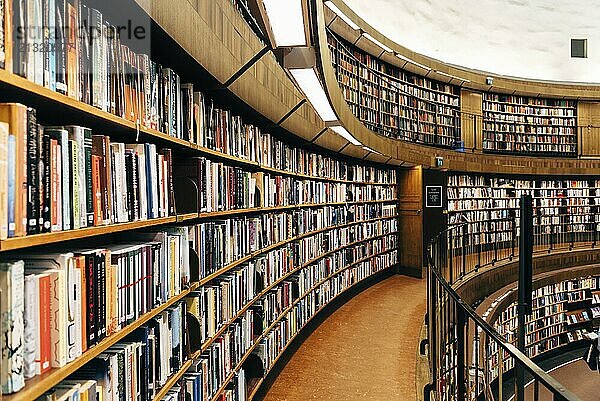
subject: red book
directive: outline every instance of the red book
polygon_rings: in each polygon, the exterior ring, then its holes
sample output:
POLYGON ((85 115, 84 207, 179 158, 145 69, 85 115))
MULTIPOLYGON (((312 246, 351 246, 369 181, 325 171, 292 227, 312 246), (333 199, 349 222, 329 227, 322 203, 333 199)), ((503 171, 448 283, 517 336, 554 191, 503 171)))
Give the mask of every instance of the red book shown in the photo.
POLYGON ((36 365, 39 369, 36 374, 41 374, 47 371, 51 368, 51 327, 50 314, 51 292, 51 277, 47 274, 41 274, 39 277, 39 292, 40 314, 40 345, 39 360, 36 360, 36 365))

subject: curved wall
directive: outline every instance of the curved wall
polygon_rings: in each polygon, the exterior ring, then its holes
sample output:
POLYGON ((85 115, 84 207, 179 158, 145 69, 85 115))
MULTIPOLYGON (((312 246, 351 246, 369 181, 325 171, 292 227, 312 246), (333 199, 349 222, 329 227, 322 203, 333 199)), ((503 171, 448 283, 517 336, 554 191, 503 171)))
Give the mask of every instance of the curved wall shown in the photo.
POLYGON ((318 50, 320 62, 319 66, 323 73, 325 87, 334 108, 341 122, 359 141, 376 150, 383 148, 390 155, 396 154, 397 159, 404 161, 408 165, 421 165, 426 168, 436 167, 436 157, 443 157, 445 169, 457 171, 522 174, 555 174, 592 175, 600 175, 600 161, 592 159, 543 158, 506 155, 493 155, 470 152, 463 153, 389 139, 375 134, 364 126, 352 112, 346 102, 338 84, 327 43, 326 27, 331 28, 334 32, 363 50, 395 66, 439 81, 457 85, 464 89, 537 97, 538 96, 587 100, 600 99, 600 87, 588 85, 561 84, 503 78, 494 81, 494 85, 490 86, 485 83, 486 76, 477 71, 454 67, 415 53, 396 44, 376 30, 358 16, 340 0, 333 2, 360 27, 362 31, 370 34, 378 40, 398 53, 430 68, 430 72, 413 63, 409 63, 382 49, 361 35, 361 31, 354 30, 341 19, 336 17, 320 0, 316 0, 318 50), (459 76, 464 80, 458 80, 443 74, 459 76), (395 148, 390 150, 388 146, 395 148))
POLYGON ((391 39, 417 52, 436 58, 445 62, 499 74, 536 79, 579 82, 600 82, 600 71, 597 67, 600 60, 600 30, 595 22, 600 18, 600 10, 589 2, 566 1, 561 3, 542 0, 525 1, 519 0, 464 0, 460 2, 450 2, 442 0, 421 1, 401 0, 345 0, 349 7, 391 39), (581 59, 570 57, 570 38, 588 38, 588 59, 581 59))

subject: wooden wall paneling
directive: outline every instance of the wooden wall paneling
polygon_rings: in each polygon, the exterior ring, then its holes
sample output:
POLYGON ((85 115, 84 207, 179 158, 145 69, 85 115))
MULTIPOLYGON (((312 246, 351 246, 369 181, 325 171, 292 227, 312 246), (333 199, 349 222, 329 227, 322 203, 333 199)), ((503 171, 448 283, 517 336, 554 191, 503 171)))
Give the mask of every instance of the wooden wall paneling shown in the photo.
POLYGON ((367 155, 369 153, 361 146, 356 146, 352 144, 347 145, 349 146, 345 146, 341 152, 344 155, 352 157, 361 159, 367 155))
POLYGON ((580 140, 579 146, 580 154, 584 157, 596 157, 600 156, 600 102, 578 102, 577 111, 578 118, 579 142, 580 140))
POLYGON ((176 41, 197 61, 219 81, 224 82, 249 60, 263 47, 259 40, 247 33, 249 27, 241 28, 242 17, 231 14, 233 6, 226 4, 226 0, 203 1, 193 4, 189 2, 179 2, 175 8, 172 0, 135 0, 153 19, 164 30, 176 41), (244 33, 243 37, 240 32, 244 33))
POLYGON ((460 103, 462 115, 461 116, 461 128, 462 138, 466 149, 473 149, 482 150, 482 130, 483 126, 482 115, 482 93, 466 89, 461 89, 460 103))
MULTIPOLYGON (((482 299, 511 283, 518 281, 518 276, 519 264, 517 259, 507 263, 498 263, 494 266, 489 268, 480 270, 479 272, 468 276, 455 286, 455 289, 461 298, 467 303, 472 304, 477 301, 482 299)), ((600 263, 600 250, 596 249, 589 249, 579 250, 575 249, 570 251, 568 250, 551 254, 534 255, 533 261, 534 269, 534 275, 536 275, 562 269, 566 267, 575 267, 588 265, 592 265, 600 263)))
POLYGON ((365 158, 365 160, 367 160, 372 162, 381 163, 385 163, 389 158, 389 157, 376 153, 371 152, 370 154, 369 152, 365 158))
POLYGON ((289 131, 306 140, 312 140, 325 126, 312 107, 309 103, 305 103, 298 109, 281 124, 281 127, 289 131))
POLYGON ((398 173, 398 188, 399 206, 398 210, 399 218, 399 241, 400 251, 399 260, 400 272, 419 277, 423 277, 423 268, 424 264, 423 255, 423 209, 422 211, 423 199, 422 189, 423 181, 423 169, 419 166, 408 169, 400 169, 398 173))
MULTIPOLYGON (((278 122, 287 114, 302 100, 303 96, 295 87, 289 79, 282 68, 278 65, 272 54, 268 53, 262 57, 249 69, 230 85, 229 89, 248 105, 261 114, 273 122, 278 122)), ((314 130, 319 130, 317 125, 314 130)))
POLYGON ((336 151, 340 149, 348 143, 348 141, 341 137, 330 129, 329 129, 316 139, 313 143, 319 146, 329 149, 335 149, 336 151))

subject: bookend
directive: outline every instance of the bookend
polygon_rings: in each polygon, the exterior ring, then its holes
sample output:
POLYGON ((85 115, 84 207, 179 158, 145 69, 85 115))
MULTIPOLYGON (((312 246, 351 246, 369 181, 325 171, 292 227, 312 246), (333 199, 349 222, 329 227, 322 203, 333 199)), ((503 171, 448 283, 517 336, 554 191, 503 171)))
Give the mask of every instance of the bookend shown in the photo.
POLYGON ((173 179, 174 186, 175 198, 176 209, 178 214, 199 213, 199 205, 200 207, 198 186, 196 182, 189 177, 175 176, 173 179))
POLYGON ((190 283, 200 282, 200 263, 198 253, 193 248, 192 242, 190 242, 189 255, 190 275, 189 279, 190 283))

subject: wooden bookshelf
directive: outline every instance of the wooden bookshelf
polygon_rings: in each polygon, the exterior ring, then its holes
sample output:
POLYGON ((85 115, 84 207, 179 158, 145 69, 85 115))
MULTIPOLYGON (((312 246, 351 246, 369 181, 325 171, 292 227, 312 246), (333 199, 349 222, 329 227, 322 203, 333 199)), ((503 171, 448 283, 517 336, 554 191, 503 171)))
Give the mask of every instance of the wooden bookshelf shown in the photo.
MULTIPOLYGON (((51 124, 80 124, 90 128, 95 133, 104 133, 112 139, 125 143, 150 143, 173 150, 173 163, 192 157, 202 157, 242 169, 245 173, 260 171, 275 176, 335 184, 348 190, 335 199, 350 201, 285 205, 287 197, 282 206, 233 209, 210 212, 187 212, 166 217, 12 238, 0 242, 0 253, 7 255, 13 250, 23 254, 33 247, 49 251, 55 247, 79 246, 73 241, 92 239, 94 243, 102 243, 107 235, 104 246, 113 245, 117 233, 124 233, 131 241, 135 241, 135 230, 158 229, 168 226, 192 226, 201 221, 221 220, 272 213, 337 206, 368 205, 393 205, 397 202, 395 169, 382 165, 392 160, 387 156, 373 159, 376 163, 361 159, 367 152, 349 149, 343 153, 357 157, 351 160, 324 152, 320 148, 304 142, 289 141, 282 135, 285 144, 320 156, 303 165, 307 168, 296 168, 287 162, 259 162, 236 156, 244 152, 229 154, 178 138, 101 110, 83 102, 56 92, 7 71, 0 69, 0 88, 3 92, 2 101, 21 102, 39 111, 39 122, 51 124), (319 164, 322 155, 328 164, 319 164), (380 171, 370 170, 374 165, 380 171), (349 169, 359 166, 353 173, 349 169)), ((154 399, 159 401, 178 383, 196 360, 245 313, 268 293, 305 269, 332 255, 341 255, 345 250, 356 249, 354 254, 365 257, 337 270, 316 284, 284 311, 255 341, 215 396, 217 398, 261 341, 301 300, 331 278, 361 263, 377 258, 375 262, 362 265, 350 277, 369 276, 382 268, 381 260, 397 262, 397 233, 395 228, 380 234, 382 225, 373 223, 368 234, 361 230, 351 231, 360 239, 321 253, 309 260, 302 260, 280 277, 258 293, 237 312, 231 320, 220 326, 216 334, 205 342, 197 352, 169 377, 154 399), (374 241, 378 246, 363 246, 374 241)), ((398 217, 394 211, 393 215, 334 225, 333 220, 325 222, 326 227, 271 244, 236 260, 190 287, 89 349, 73 362, 26 381, 25 386, 21 391, 0 398, 11 401, 22 401, 36 399, 151 320, 181 302, 192 292, 261 255, 317 234, 383 221, 396 222, 398 217)), ((221 104, 233 99, 233 108, 244 115, 244 122, 253 121, 262 129, 281 130, 267 121, 280 121, 269 117, 288 112, 278 103, 268 116, 257 108, 249 112, 234 99, 237 86, 247 78, 243 77, 226 91, 217 91, 221 104)), ((203 82, 204 68, 196 61, 182 69, 182 82, 203 82)), ((341 149, 339 138, 328 133, 314 143, 336 151, 341 149)), ((180 55, 187 61, 185 51, 174 45, 166 59, 172 59, 175 65, 163 65, 178 72, 180 55)), ((311 120, 314 110, 303 107, 302 115, 298 112, 289 117, 295 127, 300 122, 311 120)), ((288 90, 285 94, 285 103, 296 104, 298 91, 285 76, 288 90)), ((164 17, 148 12, 153 21, 153 31, 170 28, 158 21, 164 17)), ((219 11, 229 12, 236 6, 219 0, 219 11)), ((164 38, 158 35, 166 49, 176 37, 164 38)), ((316 133, 320 132, 322 121, 315 120, 308 131, 317 126, 316 133)), ((302 164, 304 155, 299 153, 294 160, 302 164)), ((388 209, 374 208, 379 212, 373 216, 381 216, 388 209)), ((173 6, 168 2, 159 2, 158 8, 173 6)), ((234 63, 228 63, 226 69, 236 70, 234 63)), ((212 77, 220 82, 225 74, 212 77)), ((227 14, 237 23, 241 18, 227 14)), ((175 186, 176 198, 182 195, 175 186)), ((136 4, 145 8, 135 0, 126 3, 136 4)), ((233 27, 228 18, 228 30, 233 27)), ((242 16, 248 11, 241 7, 242 16)), ((285 152, 291 150, 281 145, 285 152)))
MULTIPOLYGON (((544 279, 533 292, 533 305, 537 305, 533 310, 533 314, 526 317, 526 354, 531 358, 541 357, 545 353, 584 339, 584 334, 594 327, 592 323, 593 292, 599 289, 599 275, 572 278, 554 283, 551 277, 544 279), (568 315, 584 311, 588 314, 591 318, 573 324, 569 323, 568 315), (575 293, 582 295, 581 299, 570 301, 570 296, 575 293), (583 308, 573 307, 574 303, 583 308)), ((509 342, 515 344, 516 340, 517 317, 515 300, 516 294, 516 289, 510 289, 489 307, 484 317, 509 342)), ((491 357, 499 352, 494 346, 486 350, 490 361, 490 370, 492 381, 497 375, 497 357, 491 357)), ((513 363, 505 354, 503 371, 513 368, 513 363)))
POLYGON ((413 74, 391 65, 359 49, 328 30, 327 37, 332 63, 341 90, 347 103, 354 114, 366 127, 379 134, 410 142, 434 145, 451 148, 459 146, 461 119, 459 115, 460 107, 460 91, 458 87, 413 74))
POLYGON ((26 249, 33 246, 39 246, 116 233, 126 231, 130 231, 169 224, 189 222, 191 225, 196 220, 200 220, 220 218, 231 216, 248 215, 306 208, 318 208, 327 206, 361 204, 394 203, 396 200, 384 201, 365 201, 311 204, 307 204, 271 207, 263 207, 244 209, 235 209, 223 211, 203 213, 191 213, 163 218, 133 222, 112 224, 105 226, 89 227, 81 229, 63 231, 51 233, 38 234, 12 238, 0 241, 0 252, 11 251, 22 249, 26 249))
POLYGON ((483 150, 490 152, 506 152, 516 154, 531 154, 553 156, 573 157, 577 155, 577 140, 578 136, 577 105, 576 101, 503 95, 483 93, 483 150))
POLYGON ((180 294, 154 309, 150 312, 142 316, 133 323, 105 339, 87 351, 74 361, 61 368, 55 368, 44 374, 35 377, 27 381, 27 384, 24 389, 16 393, 9 395, 2 395, 2 399, 8 401, 26 401, 35 400, 63 380, 110 347, 123 339, 135 330, 171 306, 179 302, 192 291, 196 290, 200 285, 194 282, 189 289, 185 290, 180 294))
POLYGON ((531 194, 534 201, 534 231, 536 246, 551 248, 559 246, 572 246, 578 243, 593 243, 600 238, 600 181, 586 177, 547 177, 541 178, 524 176, 520 178, 500 175, 472 175, 450 174, 448 178, 448 225, 453 226, 466 221, 471 222, 474 232, 456 237, 454 244, 458 249, 464 246, 481 246, 481 251, 490 250, 484 246, 500 242, 505 245, 518 235, 512 231, 518 228, 520 195, 531 194))
MULTIPOLYGON (((263 331, 262 335, 253 340, 252 345, 237 364, 211 399, 212 400, 217 400, 229 383, 240 370, 245 360, 249 357, 260 342, 300 301, 321 285, 333 277, 361 263, 377 257, 397 250, 393 249, 377 253, 358 260, 339 269, 325 278, 319 281, 303 294, 288 307, 280 313, 278 318, 263 331)), ((184 364, 181 369, 172 376, 154 399, 157 401, 161 399, 168 391, 185 373, 191 365, 193 360, 195 360, 211 346, 215 340, 227 330, 231 324, 244 314, 253 304, 273 288, 304 267, 308 266, 321 257, 320 257, 303 266, 293 270, 275 282, 264 290, 251 301, 231 320, 220 328, 217 334, 203 343, 201 349, 193 354, 191 359, 184 364)), ((279 354, 272 365, 274 365, 281 355, 302 329, 301 327, 296 334, 290 340, 279 354)), ((359 283, 359 281, 339 293, 338 296, 359 283)), ((311 321, 314 317, 318 315, 319 311, 309 319, 303 327, 311 321)), ((341 247, 333 252, 340 251, 341 247)), ((348 245, 355 245, 360 242, 348 245)))

